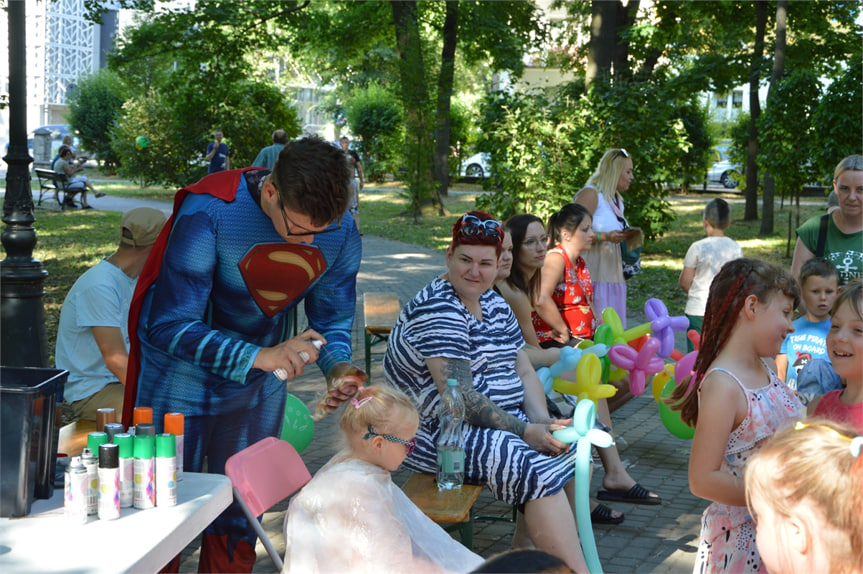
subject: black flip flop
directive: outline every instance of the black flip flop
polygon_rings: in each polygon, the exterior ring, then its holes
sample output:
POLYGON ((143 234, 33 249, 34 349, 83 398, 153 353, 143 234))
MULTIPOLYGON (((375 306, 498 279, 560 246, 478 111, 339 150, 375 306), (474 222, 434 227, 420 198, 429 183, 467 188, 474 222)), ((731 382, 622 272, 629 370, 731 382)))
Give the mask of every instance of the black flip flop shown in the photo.
POLYGON ((658 505, 662 502, 660 496, 652 497, 650 492, 639 484, 635 482, 635 485, 628 490, 619 489, 611 490, 600 490, 597 494, 597 499, 606 501, 621 502, 626 502, 634 504, 649 505, 658 505))
POLYGON ((622 513, 619 517, 614 517, 612 509, 603 504, 598 504, 591 512, 591 520, 592 524, 607 524, 616 525, 622 523, 625 517, 622 513))

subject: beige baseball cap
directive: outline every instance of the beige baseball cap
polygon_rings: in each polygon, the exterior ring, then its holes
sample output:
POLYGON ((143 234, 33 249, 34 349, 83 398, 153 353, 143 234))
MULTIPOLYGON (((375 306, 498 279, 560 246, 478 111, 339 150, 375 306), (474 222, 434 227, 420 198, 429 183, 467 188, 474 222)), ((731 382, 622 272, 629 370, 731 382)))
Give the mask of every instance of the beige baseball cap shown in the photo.
POLYGON ((164 213, 158 209, 147 207, 138 207, 124 213, 121 220, 121 244, 133 247, 146 247, 154 244, 167 219, 164 213))

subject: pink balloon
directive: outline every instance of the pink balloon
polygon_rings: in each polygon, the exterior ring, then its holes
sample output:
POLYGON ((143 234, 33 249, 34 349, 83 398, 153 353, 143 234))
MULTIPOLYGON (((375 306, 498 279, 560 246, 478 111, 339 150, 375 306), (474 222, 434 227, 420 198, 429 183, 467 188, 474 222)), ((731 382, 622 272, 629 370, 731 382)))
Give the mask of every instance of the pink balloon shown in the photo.
POLYGON ((630 372, 630 392, 634 395, 642 395, 645 389, 646 375, 650 373, 658 373, 664 369, 664 361, 655 355, 660 346, 660 341, 650 337, 645 343, 639 352, 626 345, 613 345, 608 352, 609 359, 617 366, 630 372))
MULTIPOLYGON (((693 374, 694 368, 698 353, 697 350, 687 354, 678 361, 675 367, 674 374, 676 385, 682 384, 686 377, 693 374)), ((687 393, 691 392, 694 382, 694 378, 690 380, 688 392, 687 393)))

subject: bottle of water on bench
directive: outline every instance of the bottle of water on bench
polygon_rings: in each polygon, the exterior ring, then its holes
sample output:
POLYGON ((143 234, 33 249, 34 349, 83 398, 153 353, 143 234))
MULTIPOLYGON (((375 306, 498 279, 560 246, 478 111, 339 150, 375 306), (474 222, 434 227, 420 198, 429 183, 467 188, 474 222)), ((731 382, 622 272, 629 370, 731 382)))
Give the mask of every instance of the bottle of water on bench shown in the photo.
POLYGON ((446 391, 442 393, 438 409, 438 413, 440 424, 440 433, 437 446, 437 482, 439 490, 449 490, 460 489, 463 483, 464 473, 464 438, 462 430, 465 411, 464 401, 455 379, 448 379, 446 391))

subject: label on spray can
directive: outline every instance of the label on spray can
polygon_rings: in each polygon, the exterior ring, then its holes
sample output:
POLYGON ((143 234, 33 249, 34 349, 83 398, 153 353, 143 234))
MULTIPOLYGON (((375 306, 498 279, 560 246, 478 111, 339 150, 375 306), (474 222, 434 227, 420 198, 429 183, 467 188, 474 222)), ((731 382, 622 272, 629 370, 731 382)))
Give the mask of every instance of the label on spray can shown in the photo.
POLYGON ((87 504, 87 515, 94 515, 97 513, 98 503, 98 463, 95 455, 88 447, 82 450, 81 460, 87 472, 88 495, 87 504))
POLYGON ((156 506, 173 506, 177 504, 177 467, 175 438, 173 434, 164 433, 156 436, 156 506))
POLYGON ((104 444, 99 446, 99 467, 98 471, 99 479, 98 514, 99 520, 110 520, 119 518, 120 514, 119 481, 119 447, 115 444, 104 444))
POLYGON ((113 437, 114 442, 119 448, 120 504, 122 508, 133 507, 134 468, 133 447, 134 437, 126 433, 119 433, 113 437))
POLYGON ((66 471, 65 477, 64 500, 64 513, 66 517, 71 523, 78 524, 86 524, 88 519, 87 512, 88 487, 87 472, 81 461, 81 457, 72 457, 70 464, 66 471))
POLYGON ((153 435, 136 435, 134 439, 134 508, 148 509, 155 507, 155 461, 154 457, 155 443, 153 435))

